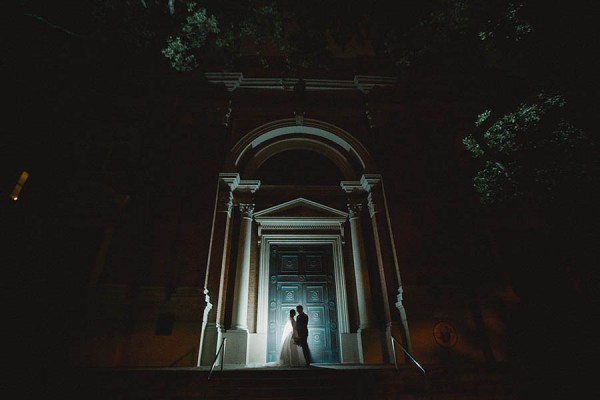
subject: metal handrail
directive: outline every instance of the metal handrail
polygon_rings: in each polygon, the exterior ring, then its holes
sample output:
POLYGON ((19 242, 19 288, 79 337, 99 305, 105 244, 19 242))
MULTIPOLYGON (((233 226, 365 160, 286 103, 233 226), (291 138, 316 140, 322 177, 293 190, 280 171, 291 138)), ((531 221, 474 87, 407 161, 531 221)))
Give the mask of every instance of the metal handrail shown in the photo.
POLYGON ((218 350, 212 365, 207 379, 210 380, 212 374, 218 358, 220 354, 221 356, 221 371, 222 373, 224 363, 225 347, 226 342, 227 338, 223 338, 222 342, 218 350))
POLYGON ((397 344, 402 350, 417 367, 426 375, 426 371, 406 349, 397 341, 393 335, 390 335, 392 347, 394 355, 394 362, 396 370, 398 370, 398 366, 396 356, 396 349, 395 345, 397 344))

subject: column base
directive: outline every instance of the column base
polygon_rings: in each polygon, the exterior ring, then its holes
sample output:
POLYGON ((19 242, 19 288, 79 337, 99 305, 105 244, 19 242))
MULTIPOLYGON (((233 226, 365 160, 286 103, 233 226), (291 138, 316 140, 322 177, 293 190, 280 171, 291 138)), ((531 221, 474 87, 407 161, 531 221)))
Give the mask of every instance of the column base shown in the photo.
POLYGON ((248 360, 248 340, 249 332, 246 330, 227 330, 222 336, 227 339, 225 349, 224 364, 246 365, 248 360))
POLYGON ((381 330, 371 328, 369 329, 359 329, 357 334, 358 338, 358 347, 360 362, 364 364, 380 364, 384 363, 383 351, 384 345, 382 342, 383 336, 381 330))
POLYGON ((340 336, 340 347, 341 363, 345 363, 356 364, 361 362, 359 357, 357 333, 341 333, 340 336))
POLYGON ((199 366, 211 366, 215 358, 218 347, 218 335, 219 337, 218 329, 215 323, 207 323, 202 333, 201 347, 200 351, 201 351, 199 359, 199 366))
POLYGON ((249 333, 248 338, 248 358, 247 363, 251 365, 258 365, 266 363, 267 345, 267 335, 263 333, 249 333))

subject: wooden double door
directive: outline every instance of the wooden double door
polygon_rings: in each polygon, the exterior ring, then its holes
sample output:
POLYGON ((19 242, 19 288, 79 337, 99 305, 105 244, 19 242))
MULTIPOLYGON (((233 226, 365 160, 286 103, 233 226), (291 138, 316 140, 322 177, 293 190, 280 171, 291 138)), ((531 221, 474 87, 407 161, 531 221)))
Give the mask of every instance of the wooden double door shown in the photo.
POLYGON ((340 361, 339 346, 339 334, 337 320, 337 309, 333 265, 332 248, 330 244, 293 245, 285 244, 271 246, 269 258, 269 321, 267 362, 277 361, 284 327, 288 319, 290 309, 295 309, 296 305, 301 304, 309 318, 308 328, 309 332, 308 343, 313 363, 335 363, 340 361))

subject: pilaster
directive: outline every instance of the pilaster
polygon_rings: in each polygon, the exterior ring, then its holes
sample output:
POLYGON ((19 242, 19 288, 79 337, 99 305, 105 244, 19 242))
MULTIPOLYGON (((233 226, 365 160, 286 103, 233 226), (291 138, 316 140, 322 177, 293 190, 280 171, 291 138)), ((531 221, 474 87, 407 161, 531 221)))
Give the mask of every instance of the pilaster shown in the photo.
POLYGON ((226 286, 226 282, 228 267, 228 259, 230 244, 230 230, 233 202, 233 192, 240 183, 239 174, 235 173, 220 173, 218 181, 216 195, 210 244, 204 285, 205 303, 199 349, 198 365, 207 365, 204 363, 211 363, 217 348, 218 332, 222 327, 222 321, 223 291, 226 286), (216 303, 216 312, 213 310, 216 303))
MULTIPOLYGON (((401 325, 401 337, 394 335, 398 340, 402 340, 408 349, 410 342, 405 309, 402 303, 402 286, 397 258, 383 183, 381 175, 375 174, 366 174, 361 177, 360 182, 365 191, 368 192, 367 199, 375 247, 376 257, 381 284, 386 325, 387 337, 392 334, 392 327, 401 325), (392 313, 392 305, 396 306, 398 313, 392 313)), ((387 340, 388 359, 393 362, 393 351, 391 342, 387 340)))

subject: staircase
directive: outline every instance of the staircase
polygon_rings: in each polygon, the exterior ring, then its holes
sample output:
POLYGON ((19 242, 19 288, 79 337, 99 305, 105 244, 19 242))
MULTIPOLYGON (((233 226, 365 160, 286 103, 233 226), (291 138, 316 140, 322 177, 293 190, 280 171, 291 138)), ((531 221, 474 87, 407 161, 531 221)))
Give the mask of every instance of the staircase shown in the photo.
POLYGON ((215 370, 209 379, 209 370, 202 368, 146 368, 124 369, 79 369, 65 374, 63 383, 55 382, 59 397, 74 399, 107 400, 158 400, 263 399, 267 400, 286 399, 355 399, 448 400, 452 399, 511 400, 520 398, 521 387, 512 376, 507 368, 450 371, 442 367, 426 366, 427 375, 412 366, 402 366, 397 370, 392 366, 374 366, 316 365, 308 368, 279 368, 275 367, 215 370))

